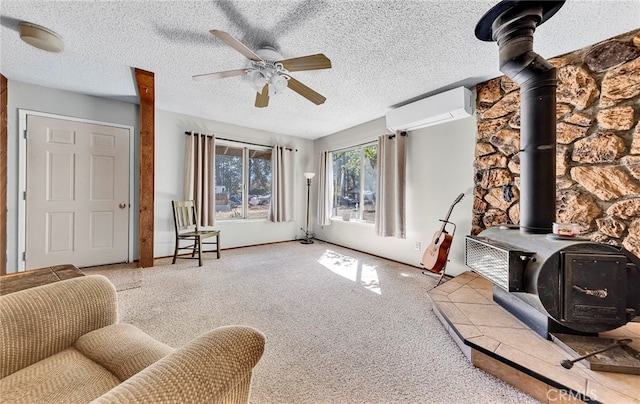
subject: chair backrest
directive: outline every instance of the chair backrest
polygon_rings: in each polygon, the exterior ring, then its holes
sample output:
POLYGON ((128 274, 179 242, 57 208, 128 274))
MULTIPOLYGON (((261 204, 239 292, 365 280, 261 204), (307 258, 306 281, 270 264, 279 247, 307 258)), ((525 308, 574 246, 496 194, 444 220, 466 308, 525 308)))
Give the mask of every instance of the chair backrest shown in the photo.
POLYGON ((172 201, 175 230, 177 234, 186 231, 190 231, 198 228, 197 221, 197 214, 194 201, 190 200, 191 201, 172 201))

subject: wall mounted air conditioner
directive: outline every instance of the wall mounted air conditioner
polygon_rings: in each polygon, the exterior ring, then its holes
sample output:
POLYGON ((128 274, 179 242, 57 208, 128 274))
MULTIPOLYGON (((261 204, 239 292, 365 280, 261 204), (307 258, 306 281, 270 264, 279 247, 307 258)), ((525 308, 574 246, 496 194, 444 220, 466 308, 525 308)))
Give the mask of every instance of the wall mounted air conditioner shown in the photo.
POLYGON ((472 94, 471 91, 464 87, 459 87, 411 103, 389 111, 386 115, 386 125, 391 132, 413 130, 459 119, 471 116, 473 112, 472 94))

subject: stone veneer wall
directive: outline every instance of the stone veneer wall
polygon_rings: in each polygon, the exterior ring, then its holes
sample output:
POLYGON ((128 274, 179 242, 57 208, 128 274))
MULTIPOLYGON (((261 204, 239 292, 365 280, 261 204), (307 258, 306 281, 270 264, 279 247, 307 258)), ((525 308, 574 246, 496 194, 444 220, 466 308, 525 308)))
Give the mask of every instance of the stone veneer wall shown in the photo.
MULTIPOLYGON (((557 105, 556 221, 560 223, 579 223, 581 235, 595 241, 622 245, 640 258, 640 29, 580 50, 549 60, 558 70, 557 105)), ((477 234, 486 228, 505 223, 519 224, 519 155, 520 101, 519 86, 507 77, 503 76, 477 85, 477 140, 475 156, 475 191, 472 234, 477 234)))

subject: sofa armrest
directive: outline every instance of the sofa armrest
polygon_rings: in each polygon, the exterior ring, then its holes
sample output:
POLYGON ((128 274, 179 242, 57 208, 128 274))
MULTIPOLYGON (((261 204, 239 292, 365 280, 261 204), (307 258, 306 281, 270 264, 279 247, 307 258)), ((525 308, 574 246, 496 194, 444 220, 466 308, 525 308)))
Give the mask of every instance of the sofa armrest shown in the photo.
POLYGON ((263 354, 265 342, 265 336, 255 329, 244 326, 228 326, 215 329, 204 334, 125 381, 97 399, 92 403, 155 403, 159 402, 196 403, 215 402, 236 403, 248 401, 252 370, 263 354))
POLYGON ((0 296, 0 377, 4 377, 67 348, 85 333, 115 323, 117 319, 117 297, 115 288, 105 276, 93 275, 75 278, 24 290, 0 296))

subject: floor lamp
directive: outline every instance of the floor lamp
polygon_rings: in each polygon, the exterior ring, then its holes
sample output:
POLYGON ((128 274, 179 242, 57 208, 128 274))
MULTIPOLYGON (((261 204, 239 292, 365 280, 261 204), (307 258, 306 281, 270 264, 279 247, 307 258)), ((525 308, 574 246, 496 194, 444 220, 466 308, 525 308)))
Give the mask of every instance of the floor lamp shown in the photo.
POLYGON ((307 199, 306 220, 306 224, 304 240, 300 240, 302 244, 312 244, 313 242, 312 238, 312 234, 309 230, 309 226, 310 204, 310 192, 311 180, 316 174, 312 172, 306 172, 302 175, 307 179, 307 199))

